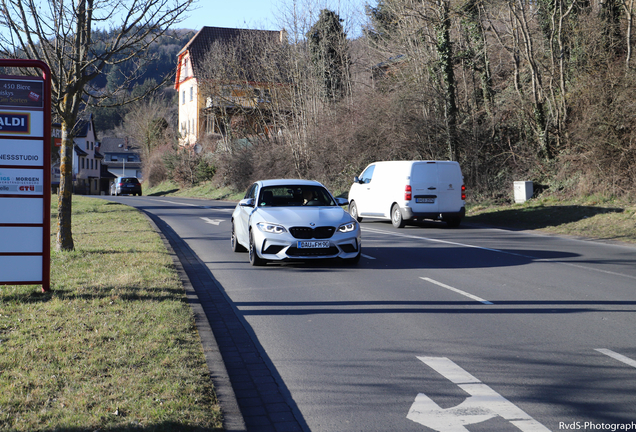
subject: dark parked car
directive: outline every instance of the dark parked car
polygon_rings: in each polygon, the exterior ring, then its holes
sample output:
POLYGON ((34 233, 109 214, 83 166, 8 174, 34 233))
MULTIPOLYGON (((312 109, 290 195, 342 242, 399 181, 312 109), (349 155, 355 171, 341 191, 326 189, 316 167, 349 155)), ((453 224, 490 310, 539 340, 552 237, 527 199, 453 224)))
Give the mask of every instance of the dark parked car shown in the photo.
POLYGON ((118 177, 115 181, 111 186, 110 194, 115 196, 122 195, 135 195, 142 196, 142 187, 138 179, 134 177, 118 177))

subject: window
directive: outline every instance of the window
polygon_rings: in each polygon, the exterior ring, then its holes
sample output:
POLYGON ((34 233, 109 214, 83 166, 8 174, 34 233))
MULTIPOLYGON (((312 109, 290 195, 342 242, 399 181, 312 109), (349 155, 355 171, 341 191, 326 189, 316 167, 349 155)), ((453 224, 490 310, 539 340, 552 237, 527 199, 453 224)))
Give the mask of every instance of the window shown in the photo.
POLYGON ((81 163, 81 169, 84 169, 84 158, 82 158, 80 159, 81 163))
POLYGON ((186 100, 186 94, 185 90, 183 90, 182 95, 182 104, 185 104, 186 100))
POLYGON ((366 184, 370 183, 372 178, 375 166, 376 165, 371 165, 365 170, 361 176, 360 181, 365 184, 366 184))
POLYGON ((190 90, 190 101, 193 101, 194 97, 194 89, 191 85, 190 90))

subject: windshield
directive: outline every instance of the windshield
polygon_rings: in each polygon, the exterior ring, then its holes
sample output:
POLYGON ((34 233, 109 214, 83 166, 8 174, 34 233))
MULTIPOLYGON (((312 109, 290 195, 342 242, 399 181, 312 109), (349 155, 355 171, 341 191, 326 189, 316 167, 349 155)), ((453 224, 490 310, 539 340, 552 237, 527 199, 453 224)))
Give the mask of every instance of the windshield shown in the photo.
POLYGON ((324 187, 311 185, 305 185, 301 186, 293 185, 273 186, 263 187, 260 192, 258 203, 258 207, 295 206, 335 206, 337 205, 329 193, 324 187))

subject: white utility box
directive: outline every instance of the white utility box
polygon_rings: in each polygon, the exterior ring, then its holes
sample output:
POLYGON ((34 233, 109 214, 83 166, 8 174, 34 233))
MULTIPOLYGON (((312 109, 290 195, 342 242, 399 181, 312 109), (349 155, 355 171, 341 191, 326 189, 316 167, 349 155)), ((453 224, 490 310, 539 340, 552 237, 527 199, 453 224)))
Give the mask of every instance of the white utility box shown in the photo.
POLYGON ((515 203, 523 203, 531 198, 533 194, 533 182, 529 181, 514 181, 514 199, 515 203))

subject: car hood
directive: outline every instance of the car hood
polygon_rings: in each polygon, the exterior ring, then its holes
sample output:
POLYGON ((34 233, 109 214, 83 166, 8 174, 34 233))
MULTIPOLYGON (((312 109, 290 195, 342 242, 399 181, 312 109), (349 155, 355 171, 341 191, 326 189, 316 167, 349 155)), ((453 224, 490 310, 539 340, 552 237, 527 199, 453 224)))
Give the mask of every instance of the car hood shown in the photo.
POLYGON ((311 226, 312 222, 316 226, 334 226, 337 228, 340 224, 348 222, 352 220, 351 216, 340 207, 276 207, 264 208, 260 207, 252 216, 263 221, 271 223, 277 223, 286 226, 311 226))

